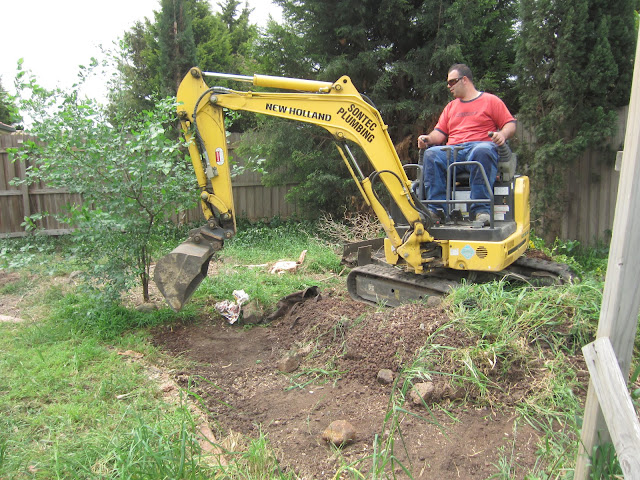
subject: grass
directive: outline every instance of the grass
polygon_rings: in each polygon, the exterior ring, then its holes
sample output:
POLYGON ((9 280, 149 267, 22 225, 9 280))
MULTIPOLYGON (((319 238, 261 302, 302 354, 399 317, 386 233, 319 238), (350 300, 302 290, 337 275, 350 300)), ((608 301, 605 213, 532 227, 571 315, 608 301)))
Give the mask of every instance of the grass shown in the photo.
POLYGON ((159 397, 157 387, 147 378, 139 366, 126 364, 124 360, 94 338, 87 338, 51 321, 26 325, 0 325, 0 370, 2 374, 2 394, 0 398, 0 429, 4 451, 0 474, 12 478, 89 478, 109 465, 113 466, 117 451, 133 440, 131 434, 141 422, 157 426, 162 422, 158 418, 162 411, 177 412, 173 406, 164 404, 159 397), (118 395, 127 395, 125 400, 118 400, 118 395))
MULTIPOLYGON (((499 282, 486 285, 466 285, 454 292, 447 301, 459 327, 478 337, 476 348, 470 352, 461 375, 477 383, 486 383, 485 388, 479 388, 481 400, 491 401, 488 393, 495 390, 486 380, 472 371, 471 363, 484 371, 490 370, 509 371, 513 366, 528 369, 535 369, 538 382, 515 408, 524 420, 543 434, 539 452, 542 465, 538 472, 531 472, 527 478, 545 478, 550 474, 569 470, 576 459, 579 434, 578 418, 582 415, 582 406, 575 392, 578 387, 577 371, 586 369, 582 362, 581 347, 594 339, 602 296, 602 284, 597 278, 587 277, 578 283, 554 287, 537 288, 529 287, 513 287, 499 282)), ((493 379, 500 384, 501 372, 493 379)))
MULTIPOLYGON (((74 288, 67 282, 55 282, 56 277, 76 269, 68 244, 34 238, 0 242, 0 266, 17 277, 1 287, 0 295, 21 297, 20 308, 24 323, 0 323, 0 478, 21 479, 84 478, 181 479, 238 478, 255 479, 292 477, 281 472, 264 436, 248 440, 225 455, 231 461, 225 468, 215 464, 203 452, 198 441, 197 420, 183 402, 166 400, 141 363, 128 361, 118 351, 132 350, 144 354, 149 361, 158 360, 160 354, 147 342, 147 328, 164 323, 193 321, 202 305, 195 302, 178 315, 167 309, 150 312, 139 312, 101 298, 87 287, 74 288)), ((265 305, 274 305, 278 297, 311 284, 320 276, 335 276, 340 264, 331 251, 304 235, 276 229, 277 239, 287 235, 292 239, 289 245, 261 236, 270 245, 267 256, 259 258, 259 248, 242 248, 243 235, 224 257, 234 263, 270 261, 308 249, 308 261, 298 274, 280 277, 254 272, 210 283, 199 293, 201 302, 214 291, 220 298, 243 285, 265 305)))
MULTIPOLYGON (((317 238, 308 224, 281 224, 269 227, 262 225, 241 228, 237 237, 225 245, 215 278, 207 278, 179 316, 167 309, 143 313, 98 298, 90 289, 73 287, 56 279, 77 269, 72 250, 65 243, 37 237, 0 242, 0 266, 17 277, 0 288, 0 295, 21 297, 22 324, 0 323, 0 478, 168 478, 273 479, 293 477, 280 471, 265 436, 243 440, 225 453, 230 465, 222 467, 210 461, 198 444, 197 420, 178 397, 177 402, 165 399, 140 362, 129 362, 117 351, 130 350, 143 353, 150 362, 161 356, 147 341, 147 328, 170 322, 192 322, 214 300, 231 299, 233 290, 243 289, 268 310, 284 295, 322 282, 323 287, 343 284, 342 269, 335 251, 317 238), (296 260, 303 250, 307 250, 306 260, 294 275, 275 276, 248 265, 269 264, 281 259, 296 260)), ((463 285, 444 302, 452 320, 441 326, 398 376, 380 432, 392 433, 378 435, 366 470, 359 461, 341 466, 345 478, 383 478, 387 469, 408 472, 413 466, 399 463, 395 450, 404 448, 400 419, 409 413, 403 406, 413 382, 442 377, 474 394, 459 401, 466 405, 489 405, 500 409, 493 396, 512 367, 537 370, 540 382, 516 407, 521 422, 527 422, 542 432, 537 468, 527 474, 526 479, 569 478, 576 457, 579 421, 583 409, 575 393, 581 346, 592 341, 598 321, 607 250, 558 243, 548 248, 534 238, 534 246, 571 264, 582 275, 582 282, 558 287, 515 287, 499 282, 482 285, 463 285), (477 340, 461 349, 447 343, 446 338, 455 330, 477 340)), ((292 375, 292 388, 338 379, 341 373, 330 363, 292 375)), ((618 467, 613 452, 605 446, 597 453, 594 471, 603 478, 615 478, 618 467)), ((503 450, 496 464, 496 478, 510 478, 521 469, 513 452, 514 445, 503 450)), ((358 322, 348 326, 336 325, 332 346, 344 341, 345 328, 357 328, 358 322)), ((428 412, 423 420, 434 421, 428 412)))
MULTIPOLYGON (((193 418, 183 404, 164 401, 156 383, 150 379, 142 364, 129 362, 117 352, 128 348, 154 356, 143 335, 135 333, 105 336, 101 328, 89 328, 78 319, 87 314, 87 298, 79 302, 76 294, 71 301, 66 295, 61 299, 56 295, 51 297, 51 317, 22 324, 0 323, 0 446, 0 478, 210 478, 203 473, 213 471, 202 463, 193 418), (67 316, 70 304, 79 309, 76 316, 67 316)), ((119 316, 119 310, 105 308, 104 315, 119 316)))
POLYGON ((224 300, 233 300, 233 290, 244 290, 251 300, 255 300, 266 308, 271 308, 283 297, 293 292, 320 284, 324 287, 342 285, 343 279, 338 275, 344 268, 340 263, 340 258, 320 241, 310 236, 307 231, 309 227, 305 224, 288 223, 274 227, 259 225, 247 230, 240 230, 237 236, 226 244, 218 259, 214 259, 218 271, 217 275, 206 278, 194 295, 194 300, 202 303, 209 299, 224 300), (280 260, 289 260, 296 261, 304 250, 308 251, 304 261, 294 274, 278 275, 269 273, 268 266, 280 260))

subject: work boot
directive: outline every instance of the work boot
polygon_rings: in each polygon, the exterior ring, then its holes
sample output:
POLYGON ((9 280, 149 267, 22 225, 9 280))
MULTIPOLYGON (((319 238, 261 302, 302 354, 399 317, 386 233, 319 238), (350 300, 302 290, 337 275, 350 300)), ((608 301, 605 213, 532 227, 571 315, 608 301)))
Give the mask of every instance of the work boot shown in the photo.
POLYGON ((486 226, 490 225, 490 217, 489 213, 485 212, 481 212, 476 215, 476 222, 480 222, 484 225, 486 226))
POLYGON ((444 223, 444 213, 441 209, 436 211, 429 208, 428 211, 429 218, 430 218, 434 225, 444 223))

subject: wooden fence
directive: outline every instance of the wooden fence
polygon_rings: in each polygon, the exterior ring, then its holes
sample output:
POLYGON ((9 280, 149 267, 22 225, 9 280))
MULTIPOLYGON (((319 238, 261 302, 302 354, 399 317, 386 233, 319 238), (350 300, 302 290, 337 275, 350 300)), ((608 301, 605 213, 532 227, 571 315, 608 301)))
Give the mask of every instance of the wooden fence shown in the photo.
POLYGON ((65 205, 79 201, 80 197, 63 190, 49 188, 41 182, 28 186, 24 185, 20 186, 11 185, 11 181, 15 178, 24 179, 28 163, 10 161, 7 149, 12 148, 20 148, 24 142, 37 139, 31 136, 18 134, 0 135, 0 237, 7 237, 24 236, 26 231, 22 224, 28 216, 46 212, 51 213, 38 222, 38 226, 50 235, 57 235, 69 232, 68 226, 57 221, 54 215, 62 212, 65 205))
MULTIPOLYGON (((80 196, 71 195, 63 190, 48 188, 42 183, 29 186, 19 186, 11 185, 11 180, 15 178, 24 179, 27 163, 9 161, 8 148, 20 148, 24 142, 36 139, 27 135, 12 134, 8 135, 0 135, 0 237, 17 237, 27 235, 23 224, 26 216, 46 212, 50 214, 36 223, 46 234, 57 235, 69 232, 68 226, 60 223, 55 219, 55 214, 62 213, 67 204, 79 202, 80 196)), ((296 213, 296 206, 285 200, 285 195, 292 186, 266 187, 262 185, 259 173, 247 172, 233 178, 235 210, 238 217, 254 220, 269 219, 277 216, 288 218, 296 213)), ((200 206, 194 202, 194 208, 181 213, 176 220, 187 223, 196 222, 204 219, 200 206)), ((233 143, 230 143, 230 155, 233 155, 233 143)), ((232 140, 236 142, 237 138, 232 136, 232 140)))
MULTIPOLYGON (((602 153, 589 151, 585 153, 572 169, 576 173, 567 184, 568 204, 562 220, 561 240, 577 240, 586 245, 591 245, 600 240, 609 240, 612 227, 620 172, 615 169, 613 158, 603 158, 602 153)), ((7 147, 19 147, 22 140, 29 137, 13 134, 0 136, 0 236, 20 236, 25 234, 24 228, 20 226, 26 215, 42 212, 57 213, 63 205, 75 199, 63 191, 48 189, 43 185, 24 187, 13 187, 8 182, 14 177, 23 177, 24 165, 10 163, 6 151, 7 147)), ((275 216, 287 218, 296 212, 296 207, 283 199, 290 187, 266 187, 262 185, 259 173, 247 172, 234 178, 234 198, 237 215, 253 220, 271 218, 275 216)), ((622 150, 628 108, 619 111, 618 134, 610 143, 614 150, 622 150)), ((52 218, 47 218, 40 226, 52 234, 65 232, 64 226, 60 225, 52 218)), ((201 220, 202 215, 198 206, 184 214, 179 219, 189 222, 201 220)), ((520 126, 517 135, 523 140, 527 141, 527 133, 520 126)), ((239 139, 235 136, 231 138, 229 154, 233 154, 233 143, 239 139)))
MULTIPOLYGON (((585 245, 593 245, 599 241, 608 241, 611 237, 620 173, 615 161, 616 156, 615 152, 623 149, 626 124, 628 113, 628 106, 618 110, 617 132, 614 138, 609 139, 608 145, 612 152, 587 151, 580 157, 572 167, 566 186, 566 193, 567 203, 561 222, 560 240, 578 240, 585 245)), ((523 124, 519 124, 516 136, 520 141, 529 143, 533 141, 533 136, 523 124)), ((535 229, 535 218, 531 218, 535 229)), ((537 192, 531 192, 533 197, 537 192)))
POLYGON ((629 107, 624 107, 619 110, 615 137, 611 138, 608 145, 614 153, 604 154, 600 152, 588 151, 580 158, 574 170, 575 174, 575 181, 567 183, 568 207, 563 218, 561 238, 565 240, 575 239, 586 245, 591 245, 600 240, 610 240, 612 231, 620 176, 620 165, 616 165, 616 156, 615 152, 623 150, 629 107))

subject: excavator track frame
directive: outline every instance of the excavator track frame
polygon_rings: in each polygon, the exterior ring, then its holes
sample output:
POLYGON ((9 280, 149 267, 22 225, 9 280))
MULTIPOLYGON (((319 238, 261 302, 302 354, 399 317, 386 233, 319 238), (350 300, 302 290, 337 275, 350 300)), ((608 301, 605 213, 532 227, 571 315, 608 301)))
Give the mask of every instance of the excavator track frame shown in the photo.
MULTIPOLYGON (((353 268, 347 277, 347 286, 350 296, 355 300, 369 304, 395 307, 412 302, 419 302, 434 306, 440 302, 440 298, 447 295, 464 281, 471 283, 484 283, 497 280, 527 284, 536 287, 566 284, 580 279, 568 265, 542 259, 521 257, 504 270, 493 272, 463 271, 444 268, 437 268, 425 275, 417 275, 385 263, 379 256, 374 255, 364 264, 353 268)), ((366 247, 360 246, 360 253, 366 247)), ((344 249, 351 254, 353 250, 344 249)), ((364 260, 361 253, 359 260, 364 260)))

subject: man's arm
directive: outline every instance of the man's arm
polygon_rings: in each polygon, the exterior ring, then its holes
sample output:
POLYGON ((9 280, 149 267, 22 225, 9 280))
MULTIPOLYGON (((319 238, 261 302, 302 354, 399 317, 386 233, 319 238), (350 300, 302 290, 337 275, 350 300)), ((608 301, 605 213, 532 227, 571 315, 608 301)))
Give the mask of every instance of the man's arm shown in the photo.
POLYGON ((418 149, 428 148, 429 145, 436 145, 443 144, 446 140, 446 135, 438 130, 434 130, 427 135, 418 135, 418 149))

